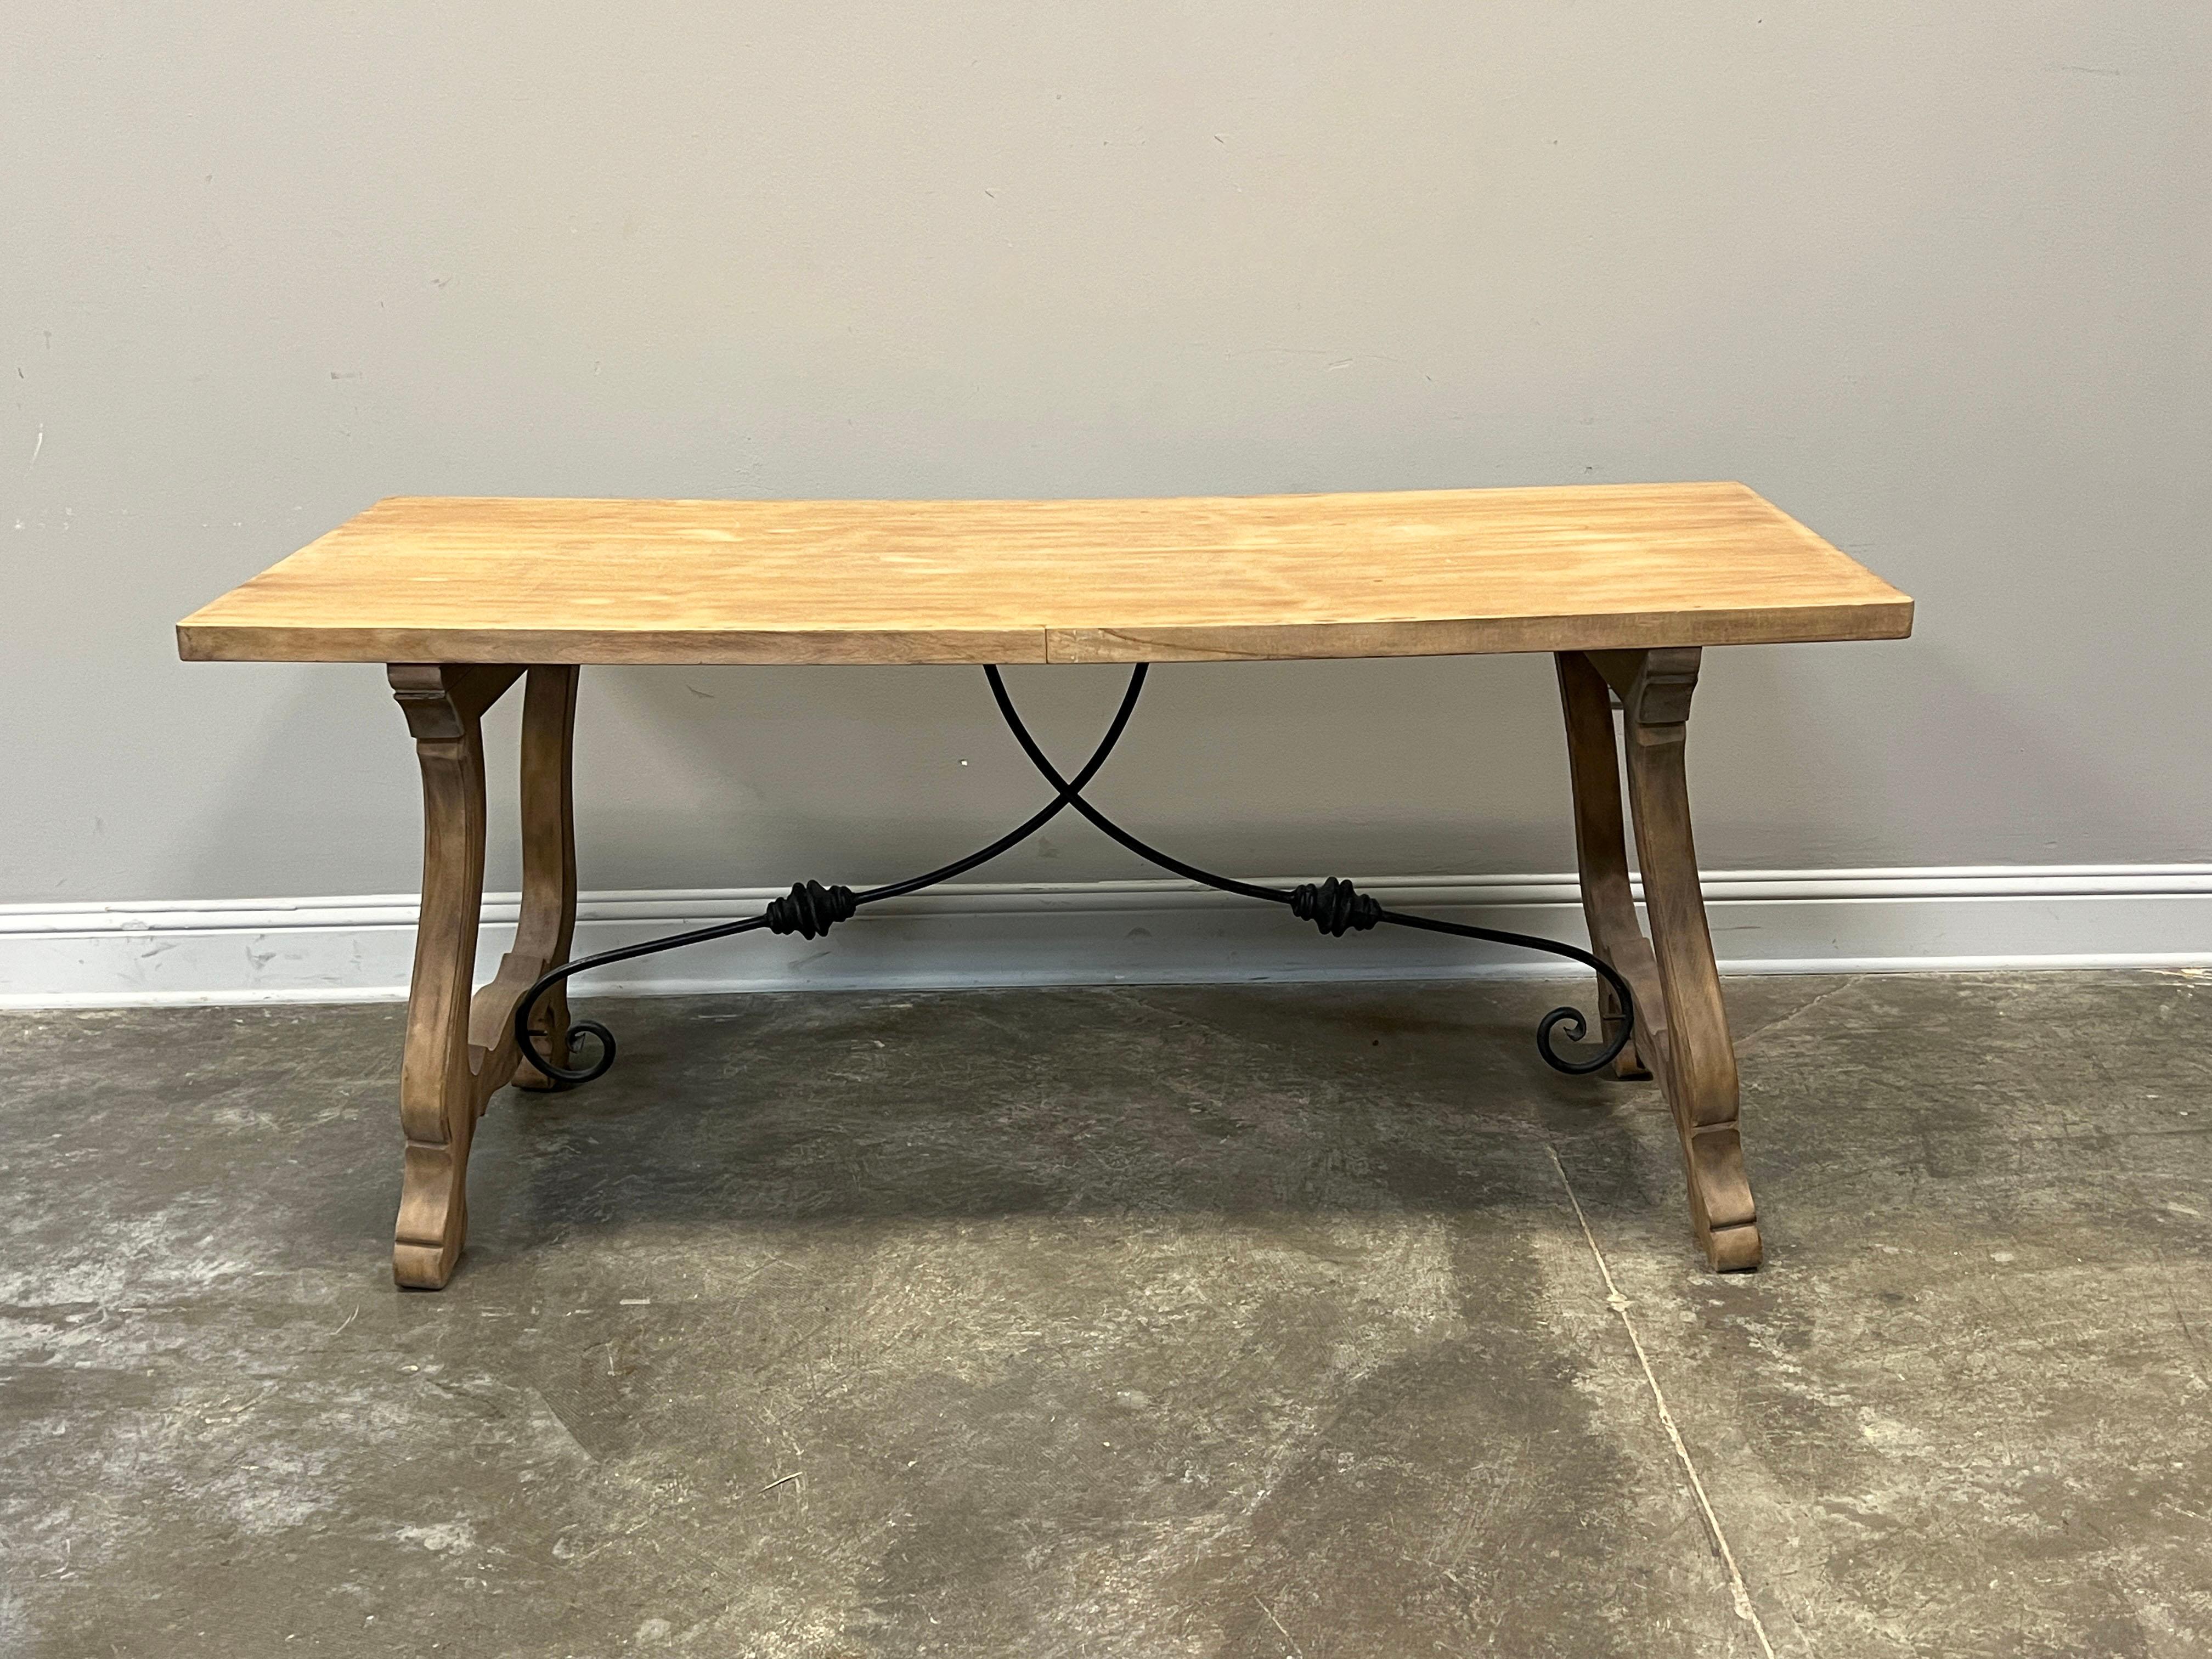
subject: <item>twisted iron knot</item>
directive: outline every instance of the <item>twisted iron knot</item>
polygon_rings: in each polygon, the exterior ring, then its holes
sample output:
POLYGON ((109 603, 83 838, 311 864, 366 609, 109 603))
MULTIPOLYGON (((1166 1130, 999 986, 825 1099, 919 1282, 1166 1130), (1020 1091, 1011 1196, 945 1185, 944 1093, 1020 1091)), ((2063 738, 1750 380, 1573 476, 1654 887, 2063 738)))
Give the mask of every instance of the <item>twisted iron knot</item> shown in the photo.
POLYGON ((1382 919, 1382 908, 1376 898, 1361 893, 1349 882, 1333 877, 1320 884, 1304 884, 1291 889, 1291 909, 1298 919, 1313 921, 1322 933, 1337 938, 1349 930, 1367 930, 1376 927, 1382 919))
POLYGON ((836 923, 853 917, 857 908, 854 890, 842 884, 825 887, 817 881, 794 884, 788 894, 770 902, 764 913, 769 930, 780 935, 796 932, 809 939, 825 934, 836 923))

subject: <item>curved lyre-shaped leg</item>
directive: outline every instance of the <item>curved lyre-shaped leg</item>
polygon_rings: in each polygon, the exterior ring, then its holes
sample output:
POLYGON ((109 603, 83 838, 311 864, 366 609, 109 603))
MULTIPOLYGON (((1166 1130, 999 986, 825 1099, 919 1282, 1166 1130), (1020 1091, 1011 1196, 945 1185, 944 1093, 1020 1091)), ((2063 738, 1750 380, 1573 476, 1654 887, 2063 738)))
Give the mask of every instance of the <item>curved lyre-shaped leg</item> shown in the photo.
MULTIPOLYGON (((579 672, 574 665, 540 665, 528 670, 520 744, 520 807, 523 876, 516 939, 492 982, 477 994, 471 1023, 471 1042, 481 1054, 512 1051, 511 1024, 516 1000, 544 973, 567 961, 573 939, 577 888, 573 811, 573 738, 579 672)), ((568 1008, 564 989, 556 988, 542 999, 531 1024, 545 1054, 556 1065, 567 1063, 568 1008)), ((541 1091, 552 1085, 519 1053, 512 1068, 514 1086, 541 1091)))
MULTIPOLYGON (((1665 1015, 1653 953, 1638 924, 1629 876, 1618 761, 1608 687, 1595 668, 1579 653, 1559 653, 1555 656, 1568 743, 1580 884, 1592 951, 1629 981, 1639 1006, 1641 1029, 1613 1062, 1616 1077, 1632 1079, 1649 1079, 1662 1044, 1665 1015)), ((1624 1013, 1608 981, 1598 981, 1607 1042, 1617 1036, 1624 1013)))
MULTIPOLYGON (((1683 1145, 1693 1227, 1713 1268, 1725 1271, 1754 1269, 1763 1255, 1753 1201, 1741 1152, 1737 1072, 1704 905, 1691 825, 1684 757, 1687 720, 1701 654, 1693 647, 1592 654, 1583 661, 1620 696, 1626 739, 1629 793, 1652 943, 1610 945, 1651 965, 1659 996, 1650 995, 1644 975, 1613 957, 1634 987, 1652 1039, 1644 1048, 1662 1083, 1683 1145)), ((1621 927, 1620 897, 1608 872, 1601 872, 1606 921, 1616 941, 1621 927)), ((1569 701, 1587 702, 1588 680, 1577 672, 1569 701)), ((1563 660, 1563 687, 1571 679, 1563 660)), ((1625 925, 1634 930, 1632 908, 1625 925)))
MULTIPOLYGON (((566 960, 573 936, 576 890, 573 824, 573 732, 578 670, 571 665, 530 668, 520 746, 524 885, 516 940, 493 981, 472 996, 485 848, 484 757, 481 715, 524 671, 509 665, 391 665, 388 677, 416 740, 425 793, 423 885, 400 1087, 405 1164, 394 1248, 394 1276, 402 1285, 435 1290, 448 1281, 466 1239, 466 1166, 475 1122, 491 1095, 509 1080, 542 1087, 545 1079, 520 1058, 511 1030, 516 1000, 547 969, 566 960)), ((550 1057, 565 1059, 566 1004, 549 996, 543 1025, 550 1057)))
POLYGON ((405 1142, 402 1196, 395 1231, 394 1274, 402 1285, 435 1288, 446 1283, 460 1253, 466 1231, 465 1168, 479 1097, 469 1038, 469 1016, 484 859, 484 781, 481 713, 514 678, 516 671, 431 665, 392 665, 388 677, 416 740, 424 791, 424 858, 422 896, 401 1079, 401 1120, 405 1142))

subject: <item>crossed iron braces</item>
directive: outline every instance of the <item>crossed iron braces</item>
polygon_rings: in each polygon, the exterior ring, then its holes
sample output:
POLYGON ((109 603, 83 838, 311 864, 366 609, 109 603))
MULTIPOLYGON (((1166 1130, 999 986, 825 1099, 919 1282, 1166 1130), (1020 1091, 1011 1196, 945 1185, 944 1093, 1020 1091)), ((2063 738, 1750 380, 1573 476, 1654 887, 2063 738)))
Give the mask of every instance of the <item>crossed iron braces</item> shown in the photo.
POLYGON ((1560 941, 1398 912, 1336 877, 1284 890, 1244 882, 1200 868, 1154 848, 1108 818, 1080 793, 1103 766, 1129 721, 1146 677, 1147 665, 1133 665, 1119 708, 1104 737, 1072 781, 1064 777, 1041 749, 1018 712, 995 665, 984 669, 999 710, 1025 754, 1057 793, 1051 803, 983 848, 926 873, 861 891, 809 880, 769 903, 760 915, 618 948, 571 961, 542 975, 516 1004, 514 1029, 520 1050, 554 1087, 566 1089, 595 1079, 611 1068, 617 1053, 614 1035, 601 1023, 583 1019, 568 1027, 567 1042, 588 1035, 599 1048, 592 1064, 573 1067, 556 1064, 538 1048, 532 1017, 546 993, 578 974, 623 961, 757 930, 817 938, 866 905, 922 890, 963 873, 1011 849, 1070 806, 1120 845, 1154 865, 1191 881, 1249 898, 1280 904, 1334 938, 1385 923, 1555 954, 1595 969, 1616 996, 1622 1014, 1618 1029, 1601 1049, 1577 1058, 1553 1049, 1553 1032, 1564 1025, 1571 1040, 1580 1041, 1589 1029, 1582 1012, 1570 1006, 1553 1009, 1538 1024, 1535 1041, 1543 1060, 1562 1073, 1589 1074, 1609 1064, 1626 1048, 1635 1033, 1635 1003, 1629 984, 1612 966, 1584 950, 1560 941))

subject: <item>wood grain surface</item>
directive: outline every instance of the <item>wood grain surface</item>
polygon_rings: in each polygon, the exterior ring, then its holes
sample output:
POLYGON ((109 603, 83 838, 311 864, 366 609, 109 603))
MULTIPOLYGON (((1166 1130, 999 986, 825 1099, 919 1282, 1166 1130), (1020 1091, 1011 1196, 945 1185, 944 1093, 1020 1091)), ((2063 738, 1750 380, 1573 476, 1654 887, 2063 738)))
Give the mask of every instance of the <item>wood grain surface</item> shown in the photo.
POLYGON ((1901 637, 1911 631, 1911 601, 1740 483, 1708 483, 1189 499, 1012 501, 763 501, 395 497, 379 503, 179 623, 179 652, 188 659, 571 664, 1110 662, 1447 654, 1901 637))

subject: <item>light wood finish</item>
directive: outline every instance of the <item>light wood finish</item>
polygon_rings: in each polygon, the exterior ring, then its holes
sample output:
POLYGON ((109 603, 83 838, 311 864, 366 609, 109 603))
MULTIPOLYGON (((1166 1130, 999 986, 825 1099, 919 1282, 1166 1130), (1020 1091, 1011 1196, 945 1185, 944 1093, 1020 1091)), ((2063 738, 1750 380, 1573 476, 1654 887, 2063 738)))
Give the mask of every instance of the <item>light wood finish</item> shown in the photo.
MULTIPOLYGON (((1648 1079, 1664 1048, 1665 1012, 1654 955, 1638 921, 1627 862, 1619 763, 1608 685, 1586 657, 1563 652, 1556 659, 1568 744, 1580 884, 1592 951, 1628 980, 1640 1013, 1640 1028, 1614 1061, 1615 1075, 1625 1079, 1648 1079)), ((1598 981, 1606 1041, 1611 1041, 1623 1024, 1620 1000, 1608 982, 1598 981)))
POLYGON ((571 811, 571 750, 577 670, 565 665, 530 669, 523 732, 524 894, 516 942, 492 982, 471 997, 485 854, 484 756, 481 715, 524 672, 515 667, 392 664, 388 677, 416 744, 424 793, 424 859, 422 901, 401 1077, 403 1182, 393 1253, 394 1277, 402 1286, 437 1289, 449 1279, 466 1239, 466 1166, 475 1124, 492 1094, 511 1079, 544 1083, 521 1060, 511 1030, 516 1001, 529 984, 566 957, 573 933, 576 887, 571 811))
POLYGON ((1736 1067, 1704 906, 1692 831, 1684 759, 1687 723, 1701 653, 1692 647, 1602 653, 1559 663, 1573 761, 1585 902, 1600 953, 1629 979, 1638 1005, 1645 1057, 1662 1084, 1683 1146, 1693 1229, 1713 1268, 1724 1271, 1755 1269, 1763 1256, 1755 1207, 1741 1154, 1736 1067), (1629 795, 1651 939, 1648 945, 1638 929, 1623 863, 1610 715, 1601 689, 1607 684, 1620 697, 1627 747, 1629 795), (1608 802, 1613 817, 1609 829, 1602 820, 1608 802))
MULTIPOLYGON (((393 1270, 403 1285, 443 1285, 466 1242, 466 1164, 476 1117, 502 1084, 549 1085, 517 1048, 511 1025, 519 998, 571 951, 576 901, 572 749, 580 663, 1118 662, 1554 651, 1568 736, 1583 902, 1595 952, 1630 983, 1639 1019, 1616 1071, 1661 1080, 1685 1148, 1693 1225, 1716 1268, 1755 1267, 1761 1246, 1737 1130, 1738 1089, 1692 840, 1682 753, 1703 645, 1900 637, 1911 631, 1912 602, 1740 483, 1690 483, 1361 495, 1080 501, 787 502, 393 498, 377 505, 179 625, 186 659, 384 661, 416 744, 426 802, 423 892, 401 1085, 404 1169, 393 1270), (525 888, 516 939, 490 983, 471 994, 484 860, 483 710, 527 672, 521 761, 525 888), (1611 695, 1622 703, 1632 816, 1652 937, 1640 931, 1629 875, 1611 695)), ((550 995, 535 1022, 551 1063, 566 1063, 566 998, 550 995)), ((1605 987, 1603 1024, 1616 1034, 1624 1012, 1605 987)))
POLYGON ((1910 632, 1911 602, 1741 483, 1717 483, 1228 498, 1051 501, 702 501, 409 498, 386 500, 179 624, 186 659, 478 662, 1108 662, 1627 649, 1662 646, 1899 637, 1910 632))
MULTIPOLYGON (((573 665, 540 665, 529 670, 520 744, 520 805, 523 878, 516 937, 493 982, 478 994, 471 1017, 471 1043, 489 1049, 509 1036, 515 1000, 549 969, 569 959, 578 894, 574 826, 573 738, 580 670, 573 665)), ((547 994, 532 1017, 532 1030, 554 1065, 568 1064, 568 1015, 565 985, 547 994)), ((520 1088, 542 1090, 553 1086, 525 1056, 519 1055, 513 1082, 520 1088)))

